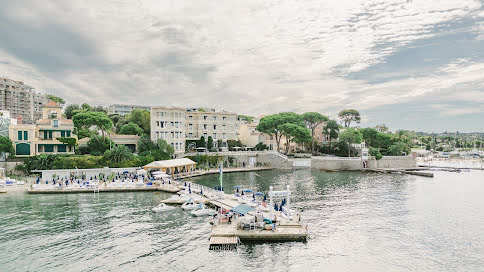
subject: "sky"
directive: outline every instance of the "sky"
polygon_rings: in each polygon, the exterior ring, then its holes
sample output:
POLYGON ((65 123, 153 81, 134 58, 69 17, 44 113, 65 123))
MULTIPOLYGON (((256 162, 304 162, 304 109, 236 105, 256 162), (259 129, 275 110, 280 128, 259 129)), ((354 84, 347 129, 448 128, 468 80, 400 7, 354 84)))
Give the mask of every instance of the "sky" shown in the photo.
POLYGON ((361 126, 373 126, 384 123, 391 129, 406 129, 431 132, 456 131, 484 131, 484 2, 473 0, 394 0, 375 1, 371 0, 239 1, 174 1, 158 0, 128 1, 114 0, 100 1, 82 0, 46 1, 0 0, 0 76, 22 81, 42 91, 64 97, 68 103, 111 104, 115 103, 186 107, 208 107, 256 116, 286 111, 303 112, 316 111, 335 118, 341 109, 358 109, 362 116, 361 126))

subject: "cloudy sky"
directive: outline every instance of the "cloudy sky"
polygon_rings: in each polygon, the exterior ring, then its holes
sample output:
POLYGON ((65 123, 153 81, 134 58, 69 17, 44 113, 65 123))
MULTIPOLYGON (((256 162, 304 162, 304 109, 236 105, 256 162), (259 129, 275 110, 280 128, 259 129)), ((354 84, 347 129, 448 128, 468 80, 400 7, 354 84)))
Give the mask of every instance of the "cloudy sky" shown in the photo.
POLYGON ((474 0, 374 0, 238 1, 145 1, 98 1, 84 0, 46 1, 0 0, 0 75, 19 80, 46 92, 65 97, 68 103, 84 103, 101 104, 124 103, 191 107, 208 106, 254 116, 283 111, 316 111, 335 117, 340 109, 353 108, 360 110, 363 117, 362 127, 385 123, 392 129, 400 128, 427 131, 484 131, 484 2, 474 0))

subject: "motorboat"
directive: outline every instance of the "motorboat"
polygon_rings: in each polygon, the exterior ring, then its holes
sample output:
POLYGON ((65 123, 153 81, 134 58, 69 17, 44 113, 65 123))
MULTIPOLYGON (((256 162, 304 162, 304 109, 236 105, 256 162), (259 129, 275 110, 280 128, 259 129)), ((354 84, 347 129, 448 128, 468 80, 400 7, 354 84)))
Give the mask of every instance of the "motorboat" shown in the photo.
POLYGON ((216 210, 212 209, 206 208, 206 206, 202 204, 198 204, 197 208, 195 209, 190 212, 193 216, 198 216, 196 217, 203 216, 212 216, 216 214, 217 212, 216 210))
POLYGON ((195 210, 198 206, 200 204, 194 203, 196 202, 192 199, 194 198, 190 198, 189 200, 188 198, 188 201, 181 205, 181 208, 184 210, 195 210))
POLYGON ((170 206, 164 203, 160 203, 159 205, 153 208, 152 207, 152 211, 156 212, 160 212, 173 210, 176 208, 172 206, 170 206))

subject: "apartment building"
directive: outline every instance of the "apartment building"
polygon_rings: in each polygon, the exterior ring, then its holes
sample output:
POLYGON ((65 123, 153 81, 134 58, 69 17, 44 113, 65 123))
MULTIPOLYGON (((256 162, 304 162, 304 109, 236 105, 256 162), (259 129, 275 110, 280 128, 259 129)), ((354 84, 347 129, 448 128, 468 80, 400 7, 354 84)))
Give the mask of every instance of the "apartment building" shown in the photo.
POLYGON ((163 139, 173 146, 176 156, 184 153, 186 140, 199 140, 202 136, 207 140, 210 135, 213 139, 216 148, 218 144, 218 140, 222 140, 222 145, 226 144, 227 140, 237 140, 238 125, 237 114, 223 111, 218 112, 213 109, 192 108, 186 109, 182 108, 156 107, 151 107, 151 138, 154 142, 158 139, 163 139))
POLYGON ((214 109, 191 108, 186 110, 186 140, 198 140, 203 136, 206 141, 210 135, 215 143, 222 139, 222 143, 226 143, 229 140, 237 140, 238 124, 237 114, 224 111, 218 112, 214 109))
POLYGON ((185 117, 186 109, 180 108, 158 107, 151 107, 151 139, 155 142, 159 139, 163 139, 167 141, 167 143, 172 145, 175 151, 175 157, 177 157, 185 152, 185 117))
POLYGON ((77 138, 73 133, 74 126, 72 120, 62 118, 61 111, 61 106, 57 103, 49 100, 42 108, 42 119, 38 120, 35 125, 33 124, 25 124, 11 125, 9 128, 9 136, 13 143, 15 151, 15 155, 21 157, 33 156, 41 154, 73 154, 75 146, 58 141, 58 138, 77 138))
POLYGON ((0 110, 9 111, 11 117, 18 120, 19 123, 28 124, 33 124, 42 117, 42 105, 47 102, 46 95, 36 91, 33 87, 26 85, 21 81, 17 81, 2 77, 0 77, 0 110))
POLYGON ((125 116, 130 113, 134 109, 139 109, 151 111, 151 107, 147 106, 135 105, 115 104, 112 105, 108 106, 108 113, 111 114, 118 114, 122 116, 125 116))

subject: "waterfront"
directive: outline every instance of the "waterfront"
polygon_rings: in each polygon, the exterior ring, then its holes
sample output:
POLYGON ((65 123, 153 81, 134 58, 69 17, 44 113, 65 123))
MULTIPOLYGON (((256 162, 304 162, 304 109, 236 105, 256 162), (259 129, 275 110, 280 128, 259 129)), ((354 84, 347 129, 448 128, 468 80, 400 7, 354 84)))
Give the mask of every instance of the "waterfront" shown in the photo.
MULTIPOLYGON (((271 170, 267 171, 224 174, 224 184, 227 189, 239 184, 260 191, 267 191, 270 185, 283 190, 288 183, 293 191, 292 203, 303 210, 303 220, 309 225, 310 237, 307 243, 243 244, 237 251, 219 252, 207 250, 210 227, 207 218, 195 218, 180 209, 160 214, 151 212, 151 208, 171 194, 160 192, 105 193, 100 194, 33 195, 17 192, 0 195, 0 261, 3 271, 170 271, 241 270, 269 269, 299 271, 317 271, 321 269, 345 271, 406 271, 410 270, 429 271, 475 271, 483 268, 484 220, 484 171, 472 171, 459 173, 435 172, 435 178, 355 172, 329 172, 302 170, 294 171, 271 170)), ((218 176, 210 175, 193 179, 199 183, 211 187, 218 185, 218 176)))

